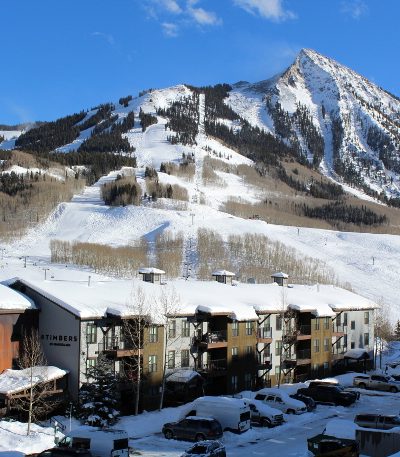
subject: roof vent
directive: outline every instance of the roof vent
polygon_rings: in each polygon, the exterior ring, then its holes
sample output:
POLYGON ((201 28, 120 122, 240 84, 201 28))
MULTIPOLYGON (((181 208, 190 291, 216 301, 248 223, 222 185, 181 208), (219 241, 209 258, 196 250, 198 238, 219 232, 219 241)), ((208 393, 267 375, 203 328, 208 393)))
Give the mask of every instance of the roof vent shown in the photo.
POLYGON ((221 283, 233 285, 232 284, 233 277, 235 277, 235 273, 230 272, 226 270, 217 270, 212 273, 212 275, 216 281, 221 283))
POLYGON ((273 274, 272 273, 271 278, 272 278, 274 283, 278 284, 280 286, 287 286, 288 284, 288 280, 289 276, 285 273, 281 272, 277 272, 273 274))

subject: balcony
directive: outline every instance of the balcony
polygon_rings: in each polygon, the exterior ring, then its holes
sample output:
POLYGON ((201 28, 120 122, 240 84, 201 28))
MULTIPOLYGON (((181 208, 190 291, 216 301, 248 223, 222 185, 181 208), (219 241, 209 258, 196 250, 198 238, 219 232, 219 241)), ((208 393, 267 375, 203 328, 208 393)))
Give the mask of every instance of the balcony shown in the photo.
POLYGON ((205 363, 200 364, 198 371, 205 373, 209 377, 213 376, 215 376, 213 377, 226 375, 227 369, 227 360, 225 359, 217 359, 213 360, 209 360, 205 363))
POLYGON ((334 348, 333 347, 331 357, 333 361, 343 359, 344 357, 344 355, 347 350, 347 348, 337 348, 335 352, 334 348))
POLYGON ((98 349, 99 353, 103 352, 116 358, 125 357, 137 356, 141 354, 141 349, 135 348, 133 344, 126 341, 117 337, 105 337, 102 342, 98 343, 98 349))
POLYGON ((296 337, 298 341, 311 339, 311 325, 300 325, 297 330, 296 337))
POLYGON ((271 361, 271 357, 270 355, 268 356, 260 356, 258 360, 257 366, 258 370, 270 370, 272 367, 271 361))
POLYGON ((259 327, 257 331, 257 342, 260 343, 266 343, 271 344, 272 342, 272 328, 270 327, 259 327))
POLYGON ((334 322, 332 325, 332 336, 341 337, 345 335, 346 333, 347 327, 346 327, 342 324, 336 325, 334 322))
POLYGON ((311 350, 309 349, 305 349, 303 350, 298 350, 296 353, 297 365, 303 365, 310 364, 311 362, 311 350))
POLYGON ((207 333, 206 333, 200 337, 195 338, 193 342, 196 346, 196 344, 202 348, 206 350, 222 348, 227 348, 227 335, 226 331, 212 331, 207 333))
POLYGON ((292 353, 284 353, 282 356, 282 364, 284 369, 290 369, 295 367, 296 365, 296 355, 292 353))

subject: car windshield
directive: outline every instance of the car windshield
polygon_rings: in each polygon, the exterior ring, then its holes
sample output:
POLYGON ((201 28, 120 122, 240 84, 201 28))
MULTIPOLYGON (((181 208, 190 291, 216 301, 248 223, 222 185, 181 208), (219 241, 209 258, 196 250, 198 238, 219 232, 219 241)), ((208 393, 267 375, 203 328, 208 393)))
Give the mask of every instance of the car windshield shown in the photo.
POLYGON ((209 451, 208 450, 207 446, 203 445, 197 445, 187 452, 188 454, 195 455, 205 454, 209 451))

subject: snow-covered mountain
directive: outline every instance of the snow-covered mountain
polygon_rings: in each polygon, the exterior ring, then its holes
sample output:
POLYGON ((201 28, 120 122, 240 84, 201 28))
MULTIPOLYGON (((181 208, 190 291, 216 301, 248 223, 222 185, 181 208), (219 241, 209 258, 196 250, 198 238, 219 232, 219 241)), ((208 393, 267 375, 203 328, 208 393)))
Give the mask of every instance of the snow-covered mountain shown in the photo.
POLYGON ((274 133, 297 147, 300 153, 319 166, 324 174, 344 180, 367 191, 383 192, 389 198, 399 196, 400 154, 400 100, 350 69, 312 50, 303 49, 294 62, 285 72, 270 79, 254 84, 239 82, 230 93, 228 102, 232 108, 251 123, 274 133))

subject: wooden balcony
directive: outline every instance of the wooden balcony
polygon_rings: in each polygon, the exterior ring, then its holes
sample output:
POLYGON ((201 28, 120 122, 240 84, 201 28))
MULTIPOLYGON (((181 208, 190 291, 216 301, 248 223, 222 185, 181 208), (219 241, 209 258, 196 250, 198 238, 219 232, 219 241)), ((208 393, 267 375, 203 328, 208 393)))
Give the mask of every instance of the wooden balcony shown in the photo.
POLYGON ((298 350, 296 353, 296 359, 297 365, 304 365, 311 364, 311 350, 307 349, 303 350, 298 350))
POLYGON ((207 333, 203 335, 199 338, 194 338, 193 344, 197 344, 201 348, 204 350, 209 350, 221 348, 227 348, 227 336, 226 331, 213 331, 207 333))
POLYGON ((119 358, 137 356, 141 356, 142 349, 132 347, 132 344, 127 343, 123 340, 121 340, 117 337, 109 337, 111 338, 106 338, 98 345, 99 351, 107 354, 115 358, 119 358))
POLYGON ((198 367, 198 371, 203 373, 210 377, 225 376, 227 372, 227 359, 216 359, 214 360, 209 360, 205 363, 203 363, 198 367))
POLYGON ((270 327, 259 327, 257 331, 257 343, 271 344, 272 342, 272 328, 270 327))

